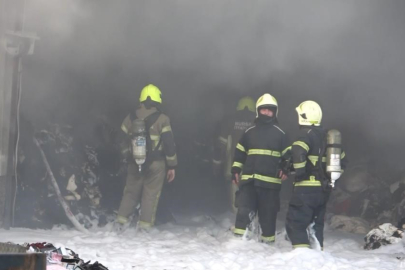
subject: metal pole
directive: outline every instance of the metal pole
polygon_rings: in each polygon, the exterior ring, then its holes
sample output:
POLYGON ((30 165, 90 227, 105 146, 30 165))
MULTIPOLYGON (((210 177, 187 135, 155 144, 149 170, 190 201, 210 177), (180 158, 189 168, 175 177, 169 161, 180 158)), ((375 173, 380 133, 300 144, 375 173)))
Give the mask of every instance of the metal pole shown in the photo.
POLYGON ((18 73, 20 58, 7 53, 6 48, 7 39, 6 32, 11 30, 13 31, 20 30, 22 17, 19 13, 21 9, 20 1, 12 0, 0 0, 0 227, 9 228, 12 222, 12 212, 15 189, 14 175, 15 149, 16 115, 17 116, 16 104, 19 84, 18 73))
MULTIPOLYGON (((8 104, 10 104, 11 82, 10 80, 11 76, 8 76, 10 70, 8 64, 8 58, 4 46, 0 46, 0 227, 8 227, 9 223, 6 216, 7 200, 6 196, 8 190, 7 185, 9 181, 8 172, 8 164, 9 160, 8 155, 9 147, 9 116, 10 112, 8 104)), ((0 45, 4 44, 6 38, 5 36, 7 24, 7 17, 6 10, 7 6, 6 0, 0 0, 0 45)))

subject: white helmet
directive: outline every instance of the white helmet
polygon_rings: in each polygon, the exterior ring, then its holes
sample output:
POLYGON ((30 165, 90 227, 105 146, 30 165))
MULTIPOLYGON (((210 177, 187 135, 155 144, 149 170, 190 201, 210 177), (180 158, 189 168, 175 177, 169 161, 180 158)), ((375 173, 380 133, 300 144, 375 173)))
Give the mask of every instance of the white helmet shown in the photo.
POLYGON ((308 100, 310 101, 305 101, 300 104, 296 109, 296 110, 298 114, 298 121, 300 125, 304 125, 309 126, 313 125, 316 126, 320 126, 322 118, 322 112, 321 108, 318 103, 308 100))
POLYGON ((276 118, 278 114, 278 104, 276 99, 271 95, 266 93, 259 98, 256 103, 256 117, 258 117, 259 113, 259 109, 264 107, 275 108, 276 118))

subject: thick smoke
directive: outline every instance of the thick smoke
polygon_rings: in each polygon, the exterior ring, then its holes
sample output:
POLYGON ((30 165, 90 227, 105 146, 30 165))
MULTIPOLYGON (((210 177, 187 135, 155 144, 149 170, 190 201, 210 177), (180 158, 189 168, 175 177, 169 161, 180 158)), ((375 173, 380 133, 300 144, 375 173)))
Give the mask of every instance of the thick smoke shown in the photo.
POLYGON ((66 121, 76 125, 104 114, 117 128, 124 116, 135 103, 141 88, 148 83, 154 83, 162 89, 165 109, 173 119, 176 137, 186 137, 202 130, 208 133, 225 114, 232 112, 238 97, 251 94, 255 99, 263 92, 273 93, 280 103, 280 123, 293 137, 297 129, 295 107, 304 100, 311 99, 320 102, 324 110, 325 126, 341 129, 351 162, 370 157, 400 165, 399 152, 405 132, 402 121, 405 116, 402 103, 405 98, 405 60, 404 1, 325 1, 319 0, 297 1, 185 1, 80 0, 62 1, 28 0, 26 28, 37 32, 41 39, 37 44, 35 55, 25 61, 23 92, 23 113, 39 126, 49 121, 66 121))
MULTIPOLYGON (((138 91, 145 82, 155 82, 163 89, 169 103, 176 100, 180 95, 198 97, 198 93, 211 88, 217 91, 235 90, 239 94, 256 90, 272 92, 283 99, 292 99, 299 101, 303 98, 321 99, 325 96, 340 96, 331 92, 341 91, 341 97, 350 91, 350 101, 368 94, 382 93, 381 84, 387 90, 398 91, 401 86, 403 69, 401 49, 404 39, 402 28, 401 1, 394 1, 381 4, 377 1, 291 1, 287 3, 276 1, 235 2, 231 1, 136 1, 58 1, 30 0, 27 9, 26 27, 37 31, 42 39, 32 60, 36 69, 49 71, 57 69, 79 75, 88 83, 97 84, 104 80, 110 82, 110 92, 124 96, 129 92, 138 91), (279 90, 283 86, 289 86, 290 90, 279 90), (272 87, 272 83, 283 84, 278 87, 272 87), (343 87, 336 87, 337 80, 343 87)), ((56 92, 65 85, 57 82, 52 91, 56 92)), ((99 98, 108 91, 100 89, 99 98)), ((91 91, 86 86, 80 91, 91 91)))

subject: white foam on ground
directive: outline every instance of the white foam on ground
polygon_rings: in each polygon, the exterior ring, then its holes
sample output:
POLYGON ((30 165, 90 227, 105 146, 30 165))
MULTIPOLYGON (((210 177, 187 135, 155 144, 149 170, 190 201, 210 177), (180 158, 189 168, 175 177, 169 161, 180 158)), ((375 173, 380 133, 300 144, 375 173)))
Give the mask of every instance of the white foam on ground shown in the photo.
POLYGON ((210 219, 203 215, 189 218, 184 218, 179 225, 167 224, 156 228, 148 233, 142 232, 136 232, 133 227, 121 235, 110 232, 111 225, 97 230, 92 230, 89 236, 77 231, 58 228, 50 230, 35 230, 15 228, 8 230, 0 230, 0 242, 8 241, 21 244, 25 242, 49 242, 55 245, 71 248, 85 260, 99 261, 111 270, 149 269, 194 269, 198 270, 209 269, 277 269, 281 270, 324 269, 330 270, 339 269, 373 269, 384 270, 405 269, 405 262, 396 259, 394 254, 405 252, 402 243, 388 246, 372 251, 363 250, 362 235, 351 234, 328 230, 325 234, 325 251, 319 251, 307 249, 300 249, 292 250, 291 245, 282 234, 278 237, 275 244, 271 246, 259 243, 255 240, 243 240, 239 238, 235 238, 229 230, 230 217, 221 217, 210 219))

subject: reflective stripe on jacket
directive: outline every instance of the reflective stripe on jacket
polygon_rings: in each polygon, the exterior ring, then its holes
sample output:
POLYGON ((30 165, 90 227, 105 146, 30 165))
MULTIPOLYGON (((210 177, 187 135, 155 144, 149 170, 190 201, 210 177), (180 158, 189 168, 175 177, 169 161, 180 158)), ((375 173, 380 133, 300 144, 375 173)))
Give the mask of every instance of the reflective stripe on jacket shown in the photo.
MULTIPOLYGON (((323 142, 321 138, 326 141, 326 137, 327 131, 322 127, 313 126, 309 127, 302 127, 298 138, 292 145, 292 150, 293 166, 295 170, 295 180, 294 187, 317 187, 321 190, 323 178, 326 176, 319 169, 318 163, 322 162, 323 171, 326 172, 326 150, 320 162, 319 159, 319 154, 321 150, 323 142)), ((346 161, 345 157, 345 153, 342 148, 341 161, 342 170, 344 169, 346 161)))
POLYGON ((284 132, 273 122, 263 123, 258 120, 256 120, 255 126, 252 127, 245 132, 240 141, 236 146, 234 160, 232 168, 232 173, 242 173, 240 184, 242 185, 252 181, 254 181, 255 185, 268 188, 279 189, 281 188, 281 180, 279 177, 280 163, 290 155, 288 138, 284 132))

